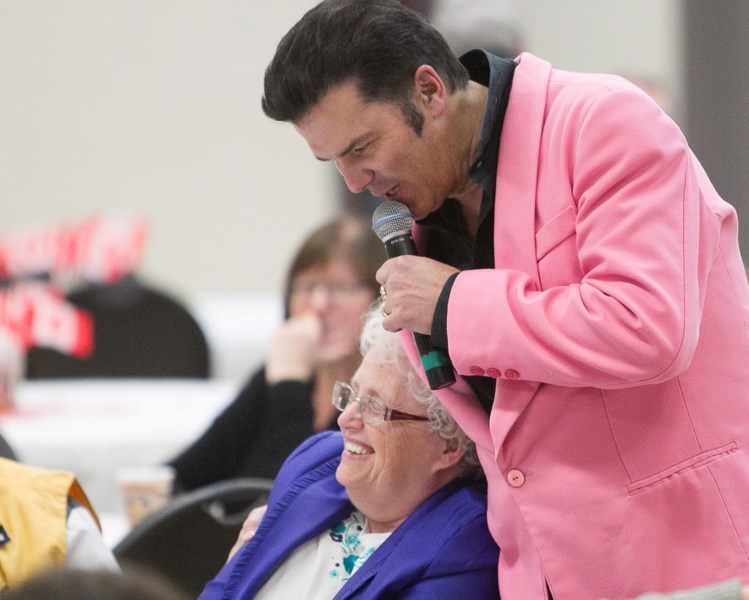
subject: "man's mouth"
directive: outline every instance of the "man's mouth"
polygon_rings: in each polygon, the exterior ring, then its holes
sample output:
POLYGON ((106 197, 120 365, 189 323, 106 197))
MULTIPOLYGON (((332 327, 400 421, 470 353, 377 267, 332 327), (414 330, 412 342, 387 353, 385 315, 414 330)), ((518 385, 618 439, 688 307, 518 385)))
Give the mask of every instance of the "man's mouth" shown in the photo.
POLYGON ((400 189, 400 184, 398 184, 385 193, 385 197, 392 200, 392 199, 396 198, 398 193, 400 189))

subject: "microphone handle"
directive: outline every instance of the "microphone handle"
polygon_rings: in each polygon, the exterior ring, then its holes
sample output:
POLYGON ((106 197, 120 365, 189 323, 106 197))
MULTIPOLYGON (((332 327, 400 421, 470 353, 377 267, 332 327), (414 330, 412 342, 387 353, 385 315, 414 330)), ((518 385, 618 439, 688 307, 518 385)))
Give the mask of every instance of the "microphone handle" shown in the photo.
MULTIPOLYGON (((420 354, 422 365, 425 371, 430 389, 435 390, 443 388, 455 383, 455 377, 453 368, 447 353, 433 346, 429 335, 413 332, 413 337, 420 354)), ((384 241, 386 252, 389 258, 406 255, 418 255, 412 236, 410 231, 390 237, 384 241)))
POLYGON ((396 234, 383 241, 388 258, 393 258, 398 256, 411 255, 418 255, 418 253, 411 233, 409 231, 396 234))
POLYGON ((421 361, 426 374, 428 383, 431 390, 437 390, 451 385, 456 382, 453 368, 449 358, 445 352, 434 347, 432 344, 430 336, 416 332, 412 334, 420 355, 421 361))

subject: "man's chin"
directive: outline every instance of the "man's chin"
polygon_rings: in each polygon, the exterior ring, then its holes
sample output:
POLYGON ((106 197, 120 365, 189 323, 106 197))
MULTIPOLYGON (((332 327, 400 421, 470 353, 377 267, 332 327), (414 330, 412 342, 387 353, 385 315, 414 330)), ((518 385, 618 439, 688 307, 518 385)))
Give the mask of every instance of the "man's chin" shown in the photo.
POLYGON ((409 210, 414 220, 418 221, 425 218, 431 213, 439 209, 439 208, 444 201, 436 203, 432 203, 420 202, 405 200, 407 201, 401 201, 409 210))

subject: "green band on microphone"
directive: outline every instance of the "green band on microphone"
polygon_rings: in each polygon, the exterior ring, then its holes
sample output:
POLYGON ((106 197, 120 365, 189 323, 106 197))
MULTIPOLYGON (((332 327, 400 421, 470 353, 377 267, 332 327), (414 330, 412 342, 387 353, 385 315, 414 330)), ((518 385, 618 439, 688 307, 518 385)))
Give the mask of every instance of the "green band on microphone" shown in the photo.
POLYGON ((425 370, 430 370, 436 368, 442 367, 450 364, 450 363, 445 354, 437 351, 433 351, 421 356, 422 364, 425 370))

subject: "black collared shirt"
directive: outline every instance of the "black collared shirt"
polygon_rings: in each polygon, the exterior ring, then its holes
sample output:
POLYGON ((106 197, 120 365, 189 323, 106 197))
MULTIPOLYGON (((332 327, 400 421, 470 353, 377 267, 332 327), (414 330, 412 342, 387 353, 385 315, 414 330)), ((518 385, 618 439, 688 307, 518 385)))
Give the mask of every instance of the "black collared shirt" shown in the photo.
MULTIPOLYGON (((467 69, 472 80, 488 87, 487 105, 481 130, 477 157, 469 171, 470 179, 479 184, 483 189, 478 229, 474 240, 468 228, 457 200, 448 198, 439 209, 418 222, 427 233, 426 238, 426 256, 463 270, 474 269, 490 269, 494 267, 494 212, 497 166, 501 132, 508 101, 515 64, 513 60, 495 56, 482 50, 472 50, 461 57, 461 61, 467 69)), ((448 350, 447 327, 447 303, 456 274, 445 285, 435 310, 431 334, 433 345, 448 350)), ((488 412, 493 404, 496 382, 494 378, 475 376, 464 376, 488 412)))

